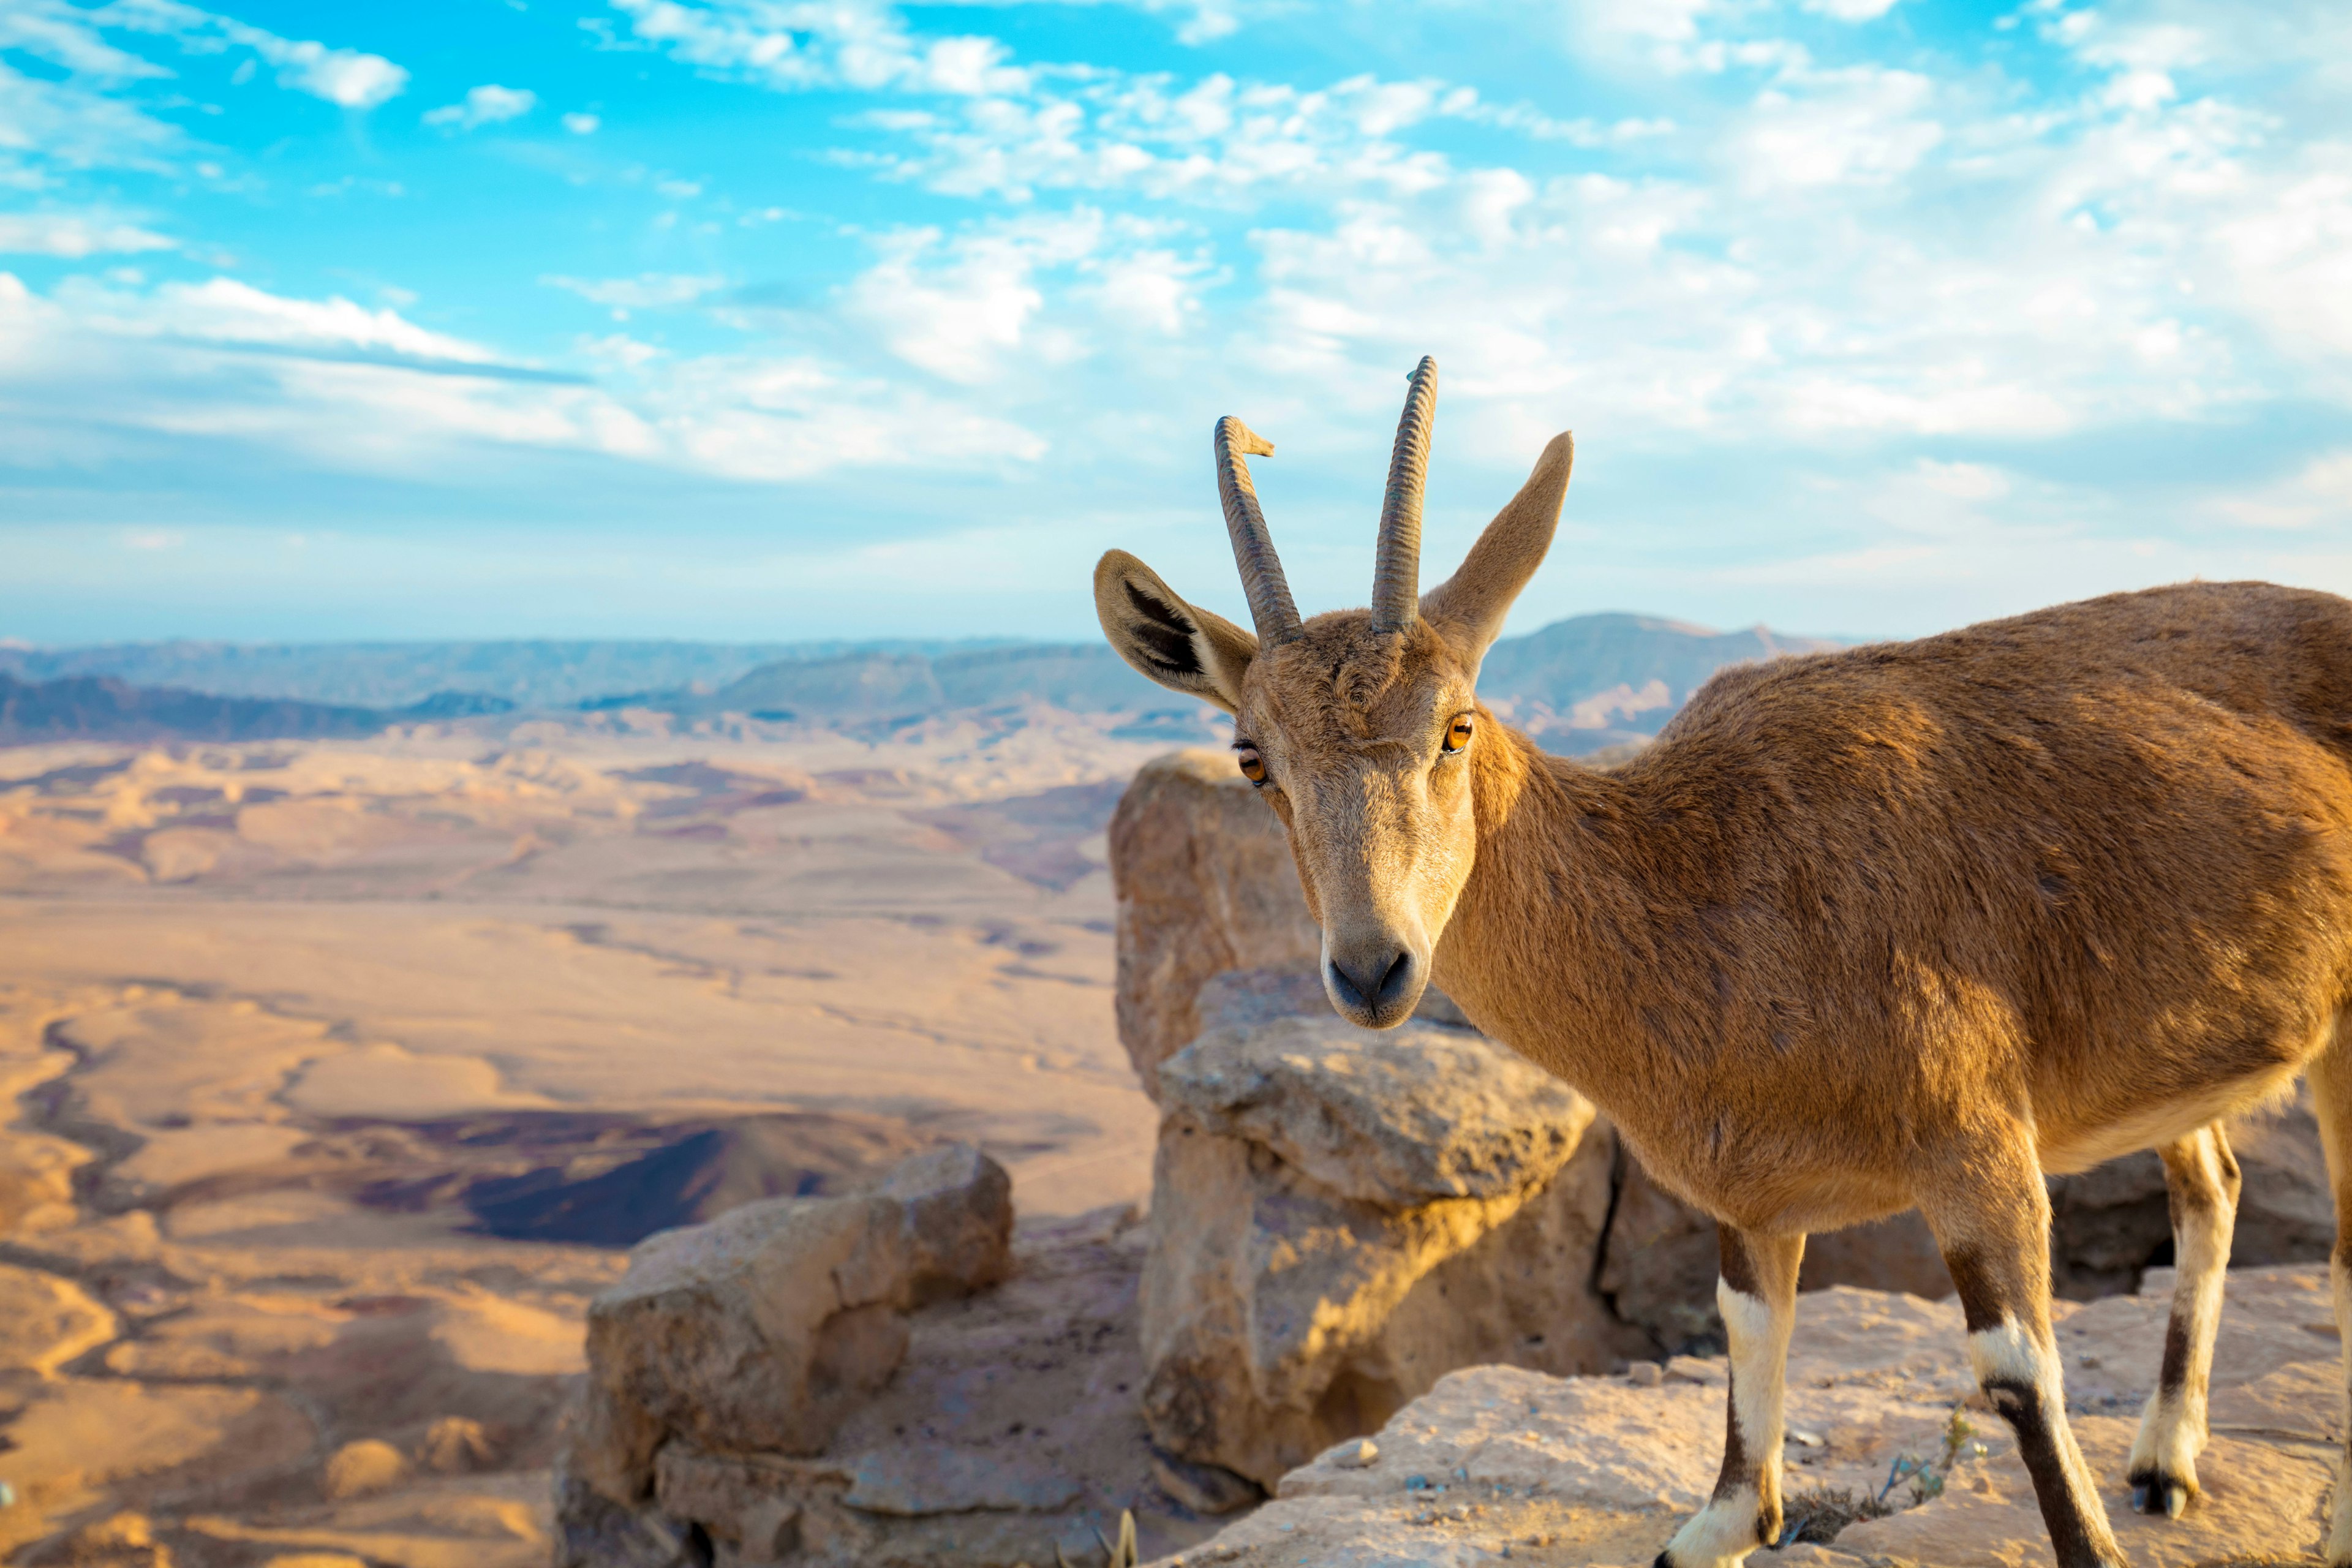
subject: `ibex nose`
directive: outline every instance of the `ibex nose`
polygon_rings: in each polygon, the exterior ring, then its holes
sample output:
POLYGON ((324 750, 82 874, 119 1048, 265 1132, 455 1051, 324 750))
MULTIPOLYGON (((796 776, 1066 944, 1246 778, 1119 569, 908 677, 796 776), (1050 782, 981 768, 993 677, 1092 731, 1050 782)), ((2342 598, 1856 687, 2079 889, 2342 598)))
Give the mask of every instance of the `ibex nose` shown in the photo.
POLYGON ((1391 1016, 1414 994, 1417 966, 1412 951, 1400 945, 1386 942, 1360 952, 1328 954, 1325 965, 1327 987, 1342 1011, 1357 1016, 1359 1022, 1376 1018, 1383 1025, 1396 1020, 1391 1016))

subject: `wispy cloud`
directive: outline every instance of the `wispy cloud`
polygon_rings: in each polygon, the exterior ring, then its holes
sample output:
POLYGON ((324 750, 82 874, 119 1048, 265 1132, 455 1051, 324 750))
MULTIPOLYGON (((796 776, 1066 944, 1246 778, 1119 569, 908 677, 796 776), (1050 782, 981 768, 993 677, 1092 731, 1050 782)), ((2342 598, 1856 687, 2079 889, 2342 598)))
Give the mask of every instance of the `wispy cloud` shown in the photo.
POLYGON ((625 310, 648 310, 688 305, 725 287, 724 276, 645 273, 629 279, 586 279, 557 275, 542 277, 541 283, 573 293, 593 303, 625 310))
MULTIPOLYGON (((1008 25, 1001 9, 835 0, 619 0, 586 20, 605 49, 466 54, 423 122, 455 133, 548 110, 570 135, 463 141, 332 116, 333 163, 291 184, 205 54, 235 56, 323 101, 363 109, 407 79, 353 34, 306 46, 171 0, 15 0, 0 19, 0 247, 38 257, 7 297, 0 390, 39 415, 18 445, 96 474, 122 451, 236 449, 324 471, 464 473, 481 510, 561 506, 530 455, 559 454, 582 501, 636 473, 795 490, 793 516, 924 536, 1101 545, 1113 529, 1167 530, 1156 552, 1222 583, 1214 530, 1195 537, 1202 432, 1216 413, 1244 412, 1283 444, 1264 479, 1300 583, 1358 582, 1361 511, 1402 368, 1433 350, 1445 364, 1444 479, 1429 527, 1445 550, 1546 436, 1571 423, 1585 439, 1574 574, 1544 579, 1529 613, 1615 601, 1870 631, 2042 592, 2010 569, 2045 552, 2086 590, 2172 570, 2332 571, 2352 411, 2352 12, 2315 0, 2244 10, 2210 0, 2036 0, 1992 20, 1931 0, 1603 0, 1398 13, 1391 29, 1318 53, 1317 0, 1130 0, 1118 61, 1057 55, 1029 41, 1087 33, 1008 25), (316 229, 275 253, 249 215, 283 192, 356 190, 399 189, 404 219, 483 238, 460 274, 434 254, 340 254, 320 272, 316 229), (529 200, 533 221, 479 226, 483 201, 529 200), (178 193, 236 190, 235 220, 178 193), (1265 47, 1210 57, 1193 46, 1233 35, 1265 47), (89 276, 116 255, 156 276, 89 276)), ((307 204, 308 221, 363 223, 375 204, 307 204)))
POLYGON ((461 102, 442 106, 425 112, 421 118, 426 125, 468 132, 483 126, 512 121, 527 114, 537 105, 537 95, 530 89, 512 89, 495 84, 482 84, 469 89, 461 102))
POLYGON ((246 49, 277 69, 279 84, 348 109, 368 110, 402 92, 410 73, 383 56, 309 40, 292 39, 228 16, 207 12, 174 0, 114 0, 93 12, 79 13, 60 0, 23 0, 42 7, 50 16, 71 13, 104 26, 172 37, 191 51, 215 50, 226 45, 246 49))
POLYGON ((76 259, 101 254, 133 253, 176 248, 176 241, 137 225, 97 214, 48 212, 0 213, 0 253, 37 255, 76 259))

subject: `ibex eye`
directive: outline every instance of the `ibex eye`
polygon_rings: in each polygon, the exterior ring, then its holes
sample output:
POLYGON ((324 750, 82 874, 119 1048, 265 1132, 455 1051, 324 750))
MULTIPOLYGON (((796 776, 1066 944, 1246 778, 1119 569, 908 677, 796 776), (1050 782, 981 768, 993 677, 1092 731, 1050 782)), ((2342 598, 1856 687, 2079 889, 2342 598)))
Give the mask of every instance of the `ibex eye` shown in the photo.
POLYGON ((1455 716, 1452 721, 1444 742, 1443 749, 1447 753, 1460 752, 1468 743, 1473 734, 1473 720, 1468 714, 1455 716))
POLYGON ((1265 781, 1267 774, 1261 754, 1255 747, 1237 748, 1237 759, 1240 770, 1244 776, 1255 784, 1261 784, 1265 781))

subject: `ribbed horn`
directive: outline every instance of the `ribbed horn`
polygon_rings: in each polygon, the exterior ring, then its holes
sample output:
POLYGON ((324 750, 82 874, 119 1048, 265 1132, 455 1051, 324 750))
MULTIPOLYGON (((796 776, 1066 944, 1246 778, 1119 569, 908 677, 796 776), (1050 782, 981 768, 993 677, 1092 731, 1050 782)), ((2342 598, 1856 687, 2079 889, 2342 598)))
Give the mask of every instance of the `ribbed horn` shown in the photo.
POLYGON ((1213 445, 1219 493, 1240 574, 1260 642, 1269 646, 1291 640, 1300 634, 1301 622, 1259 505, 1244 457, 1273 455, 1275 445, 1252 431, 1236 417, 1221 417, 1214 429, 1213 445))
POLYGON ((1410 388, 1395 439, 1379 530, 1371 610, 1374 629, 1395 632, 1412 625, 1418 616, 1418 575, 1423 495, 1436 394, 1437 367, 1433 357, 1424 356, 1410 377, 1410 388))

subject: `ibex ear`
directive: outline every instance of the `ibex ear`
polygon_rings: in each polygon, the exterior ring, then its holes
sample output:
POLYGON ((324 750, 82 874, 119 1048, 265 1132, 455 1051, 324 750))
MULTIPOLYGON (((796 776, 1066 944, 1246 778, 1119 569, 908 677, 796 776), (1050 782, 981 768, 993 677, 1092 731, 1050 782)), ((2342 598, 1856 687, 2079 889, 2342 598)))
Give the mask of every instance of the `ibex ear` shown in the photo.
POLYGON ((1454 576, 1421 596, 1421 614, 1459 647, 1475 666, 1499 633, 1513 602, 1540 565, 1554 535, 1570 479, 1574 450, 1572 435, 1564 432, 1549 442, 1526 483, 1486 528, 1454 576))
POLYGON ((1229 621, 1185 603, 1139 558, 1115 549, 1103 555, 1095 573, 1094 590, 1099 621, 1110 645, 1137 670, 1163 686, 1204 699, 1230 713, 1238 710, 1244 675, 1258 647, 1256 637, 1229 621))

